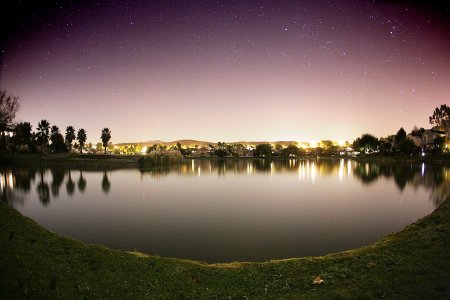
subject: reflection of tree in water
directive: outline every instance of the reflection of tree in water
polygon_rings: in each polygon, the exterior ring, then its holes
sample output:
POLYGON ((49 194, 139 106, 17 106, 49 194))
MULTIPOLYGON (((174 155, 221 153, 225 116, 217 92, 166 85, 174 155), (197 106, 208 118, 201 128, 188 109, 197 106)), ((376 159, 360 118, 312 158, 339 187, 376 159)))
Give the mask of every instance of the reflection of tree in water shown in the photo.
POLYGON ((271 165, 272 161, 267 159, 259 159, 253 161, 253 167, 256 171, 265 172, 270 172, 271 168, 271 165))
POLYGON ((31 182, 35 180, 35 176, 36 172, 34 169, 17 169, 12 171, 13 175, 15 179, 15 184, 14 189, 17 190, 24 192, 29 193, 31 189, 31 182))
POLYGON ((397 167, 397 166, 393 168, 394 181, 401 192, 402 191, 404 190, 407 184, 408 183, 412 183, 414 178, 414 174, 415 172, 410 169, 406 167, 397 167))
POLYGON ((448 175, 449 169, 448 167, 436 166, 428 165, 428 166, 416 164, 405 164, 397 163, 396 165, 390 164, 360 163, 352 170, 356 178, 360 179, 363 184, 369 184, 381 177, 392 178, 400 191, 404 191, 407 185, 410 185, 416 189, 419 187, 423 187, 430 191, 430 199, 437 208, 450 194, 450 179, 448 175))
POLYGON ((64 180, 65 173, 63 170, 59 169, 55 168, 57 169, 51 169, 52 176, 51 191, 53 196, 56 197, 59 195, 59 190, 64 180))
POLYGON ((80 176, 78 182, 78 187, 79 191, 84 192, 86 187, 86 181, 83 176, 82 170, 80 170, 80 176))
POLYGON ((37 191, 40 202, 45 206, 46 206, 49 204, 50 200, 50 190, 49 186, 47 182, 44 182, 44 170, 41 169, 40 172, 40 181, 37 186, 37 191))
POLYGON ((67 194, 69 195, 73 195, 73 194, 75 190, 75 184, 71 177, 71 172, 69 169, 68 174, 68 181, 66 182, 66 186, 67 194))
POLYGON ((103 176, 102 183, 102 189, 105 194, 109 193, 109 192, 111 185, 107 175, 107 172, 105 171, 103 176))
POLYGON ((380 169, 377 165, 366 163, 362 164, 357 164, 353 171, 356 177, 360 179, 364 184, 369 184, 375 182, 378 178, 380 174, 380 169))
POLYGON ((153 178, 159 179, 164 177, 168 175, 170 173, 180 168, 179 164, 178 166, 174 166, 172 169, 170 166, 164 166, 148 168, 143 169, 143 168, 140 169, 141 179, 147 175, 153 178))

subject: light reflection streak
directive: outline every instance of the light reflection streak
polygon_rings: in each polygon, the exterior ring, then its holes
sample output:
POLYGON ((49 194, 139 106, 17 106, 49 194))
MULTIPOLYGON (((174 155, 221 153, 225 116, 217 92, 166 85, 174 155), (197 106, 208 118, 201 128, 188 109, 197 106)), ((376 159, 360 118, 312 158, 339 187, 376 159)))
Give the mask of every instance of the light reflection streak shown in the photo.
POLYGON ((339 181, 341 182, 343 181, 344 169, 344 159, 341 159, 340 161, 338 177, 339 177, 339 181))

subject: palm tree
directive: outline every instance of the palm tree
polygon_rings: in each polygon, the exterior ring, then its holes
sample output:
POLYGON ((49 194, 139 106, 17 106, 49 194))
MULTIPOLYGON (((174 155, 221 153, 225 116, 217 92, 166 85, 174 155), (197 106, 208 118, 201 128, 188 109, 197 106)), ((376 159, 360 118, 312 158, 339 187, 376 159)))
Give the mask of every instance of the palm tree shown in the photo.
POLYGON ((102 130, 101 137, 101 138, 104 149, 105 154, 106 154, 106 150, 108 145, 108 143, 111 138, 111 132, 109 128, 105 128, 102 130))
POLYGON ((85 144, 87 139, 87 135, 85 130, 82 128, 78 130, 77 137, 78 142, 80 146, 80 153, 82 153, 82 150, 85 144))
POLYGON ((72 143, 75 139, 75 128, 72 126, 67 126, 65 136, 65 141, 69 151, 70 151, 72 147, 72 143))
POLYGON ((50 124, 45 118, 38 123, 37 132, 38 130, 38 140, 41 145, 41 146, 47 143, 48 143, 49 137, 50 128, 50 124))

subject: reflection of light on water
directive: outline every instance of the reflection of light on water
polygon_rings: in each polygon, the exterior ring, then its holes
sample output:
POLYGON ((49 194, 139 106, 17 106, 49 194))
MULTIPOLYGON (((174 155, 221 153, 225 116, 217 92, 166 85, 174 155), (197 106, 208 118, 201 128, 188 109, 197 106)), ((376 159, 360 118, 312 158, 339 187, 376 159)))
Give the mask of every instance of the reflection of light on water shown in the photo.
POLYGON ((349 159, 347 162, 347 174, 350 175, 351 173, 351 162, 349 159))
POLYGON ((193 159, 191 162, 191 165, 192 173, 195 173, 195 164, 193 159))
POLYGON ((367 162, 365 165, 365 169, 366 177, 369 173, 369 165, 367 162))
POLYGON ((247 165, 247 175, 249 175, 253 173, 253 166, 252 164, 248 162, 247 165))
POLYGON ((6 188, 14 189, 14 178, 12 172, 9 172, 9 174, 5 176, 4 174, 0 174, 0 189, 2 190, 6 188))
POLYGON ((425 171, 425 163, 422 163, 421 170, 421 176, 424 177, 425 171))
POLYGON ((304 181, 306 177, 308 180, 310 177, 313 184, 315 182, 316 174, 316 166, 315 162, 306 161, 306 164, 303 160, 302 162, 299 162, 298 173, 299 179, 300 181, 304 181))
POLYGON ((316 167, 315 162, 312 162, 311 173, 311 177, 313 185, 315 181, 316 170, 316 167))
POLYGON ((6 184, 4 176, 1 174, 0 177, 0 189, 3 190, 5 188, 6 184))
POLYGON ((339 178, 340 182, 342 182, 344 173, 344 159, 340 159, 339 172, 339 178))
POLYGON ((271 162, 270 165, 270 172, 271 176, 273 176, 274 170, 273 166, 274 166, 273 162, 271 162))
POLYGON ((198 173, 199 178, 201 175, 201 170, 200 166, 197 167, 198 173))
POLYGON ((310 162, 308 159, 306 169, 306 177, 309 178, 310 168, 310 162))

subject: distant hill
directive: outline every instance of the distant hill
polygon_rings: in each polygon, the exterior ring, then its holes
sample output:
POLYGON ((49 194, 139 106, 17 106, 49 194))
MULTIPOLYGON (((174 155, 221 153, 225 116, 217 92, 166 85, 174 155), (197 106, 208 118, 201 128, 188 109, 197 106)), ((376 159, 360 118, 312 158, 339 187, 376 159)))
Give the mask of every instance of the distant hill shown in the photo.
MULTIPOLYGON (((171 141, 167 142, 159 140, 150 140, 142 142, 116 143, 115 146, 135 145, 139 144, 143 146, 151 146, 157 144, 161 144, 166 146, 170 146, 175 145, 179 143, 186 146, 193 147, 196 145, 200 146, 217 145, 217 142, 202 141, 198 140, 188 139, 184 139, 180 140, 171 141)), ((228 144, 236 144, 251 145, 255 145, 269 143, 274 145, 279 144, 285 146, 292 144, 297 144, 297 141, 277 141, 273 142, 263 141, 249 141, 251 142, 246 141, 230 142, 224 141, 228 144)))

